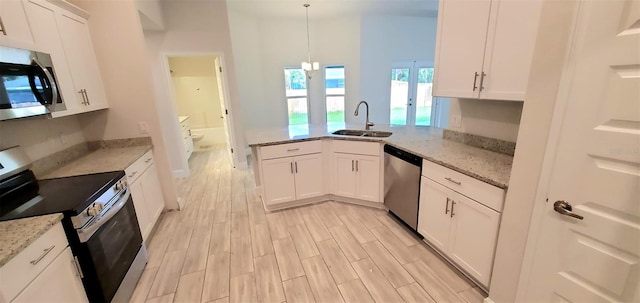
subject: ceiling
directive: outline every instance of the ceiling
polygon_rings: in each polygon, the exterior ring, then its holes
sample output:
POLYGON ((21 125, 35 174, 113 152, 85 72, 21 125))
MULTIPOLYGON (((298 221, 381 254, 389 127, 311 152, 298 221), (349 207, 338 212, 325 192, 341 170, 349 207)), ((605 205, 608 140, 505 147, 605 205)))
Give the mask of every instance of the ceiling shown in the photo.
POLYGON ((272 17, 305 18, 305 12, 304 3, 309 3, 309 19, 321 19, 344 16, 363 15, 383 15, 402 16, 437 17, 438 0, 305 0, 227 0, 228 8, 258 17, 272 17))

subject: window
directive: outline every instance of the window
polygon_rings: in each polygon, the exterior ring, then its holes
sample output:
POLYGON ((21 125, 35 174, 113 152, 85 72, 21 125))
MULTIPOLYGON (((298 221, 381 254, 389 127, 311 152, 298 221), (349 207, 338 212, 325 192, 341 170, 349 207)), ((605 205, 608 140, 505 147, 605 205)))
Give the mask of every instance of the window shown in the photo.
POLYGON ((332 123, 345 123, 345 71, 344 66, 327 66, 325 69, 325 85, 326 107, 326 118, 327 124, 332 123))
POLYGON ((307 85, 305 73, 301 68, 284 68, 285 88, 285 95, 287 100, 288 118, 289 125, 297 125, 308 124, 308 110, 307 85))
POLYGON ((390 108, 390 124, 395 125, 415 125, 428 126, 432 125, 432 114, 433 106, 432 97, 433 67, 429 64, 422 62, 410 62, 402 64, 395 64, 391 71, 390 108))

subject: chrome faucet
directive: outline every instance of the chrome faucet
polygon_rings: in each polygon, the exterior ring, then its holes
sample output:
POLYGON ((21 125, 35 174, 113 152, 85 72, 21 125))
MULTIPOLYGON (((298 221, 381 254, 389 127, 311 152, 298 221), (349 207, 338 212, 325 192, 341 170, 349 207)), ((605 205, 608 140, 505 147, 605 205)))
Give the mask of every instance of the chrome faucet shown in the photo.
POLYGON ((365 130, 370 130, 371 127, 374 126, 374 123, 369 121, 369 106, 367 102, 363 100, 359 102, 354 113, 355 116, 358 116, 359 110, 361 104, 365 104, 366 108, 366 119, 365 130))

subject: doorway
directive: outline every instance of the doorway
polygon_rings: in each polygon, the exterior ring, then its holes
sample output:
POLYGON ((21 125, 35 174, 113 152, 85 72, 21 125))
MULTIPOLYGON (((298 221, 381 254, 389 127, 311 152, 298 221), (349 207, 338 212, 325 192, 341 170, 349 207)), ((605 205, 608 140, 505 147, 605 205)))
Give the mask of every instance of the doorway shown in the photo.
POLYGON ((219 55, 211 54, 209 55, 183 55, 167 56, 167 62, 170 78, 173 100, 176 110, 177 118, 180 122, 183 154, 188 162, 191 152, 208 151, 219 149, 225 149, 225 155, 235 168, 234 158, 232 154, 234 146, 233 131, 231 125, 227 94, 227 87, 223 70, 222 59, 219 55))
POLYGON ((432 97, 433 71, 433 64, 425 61, 413 61, 409 62, 400 62, 393 64, 391 69, 390 96, 390 125, 408 125, 429 126, 434 125, 435 111, 435 98, 432 97))

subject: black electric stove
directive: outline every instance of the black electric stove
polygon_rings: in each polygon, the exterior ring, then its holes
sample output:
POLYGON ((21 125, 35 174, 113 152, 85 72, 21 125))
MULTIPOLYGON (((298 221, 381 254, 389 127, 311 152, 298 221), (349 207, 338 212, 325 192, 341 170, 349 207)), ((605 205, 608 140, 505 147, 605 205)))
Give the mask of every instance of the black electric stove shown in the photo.
POLYGON ((40 180, 36 180, 32 173, 28 170, 10 180, 0 180, 0 221, 56 213, 63 213, 67 216, 77 216, 125 176, 124 171, 118 171, 40 180))
POLYGON ((63 213, 63 218, 61 222, 75 261, 81 271, 80 275, 88 298, 90 302, 128 302, 147 261, 146 249, 143 242, 132 197, 124 171, 116 171, 40 180, 29 169, 32 163, 20 147, 0 151, 0 221, 10 220, 54 213, 63 213))

